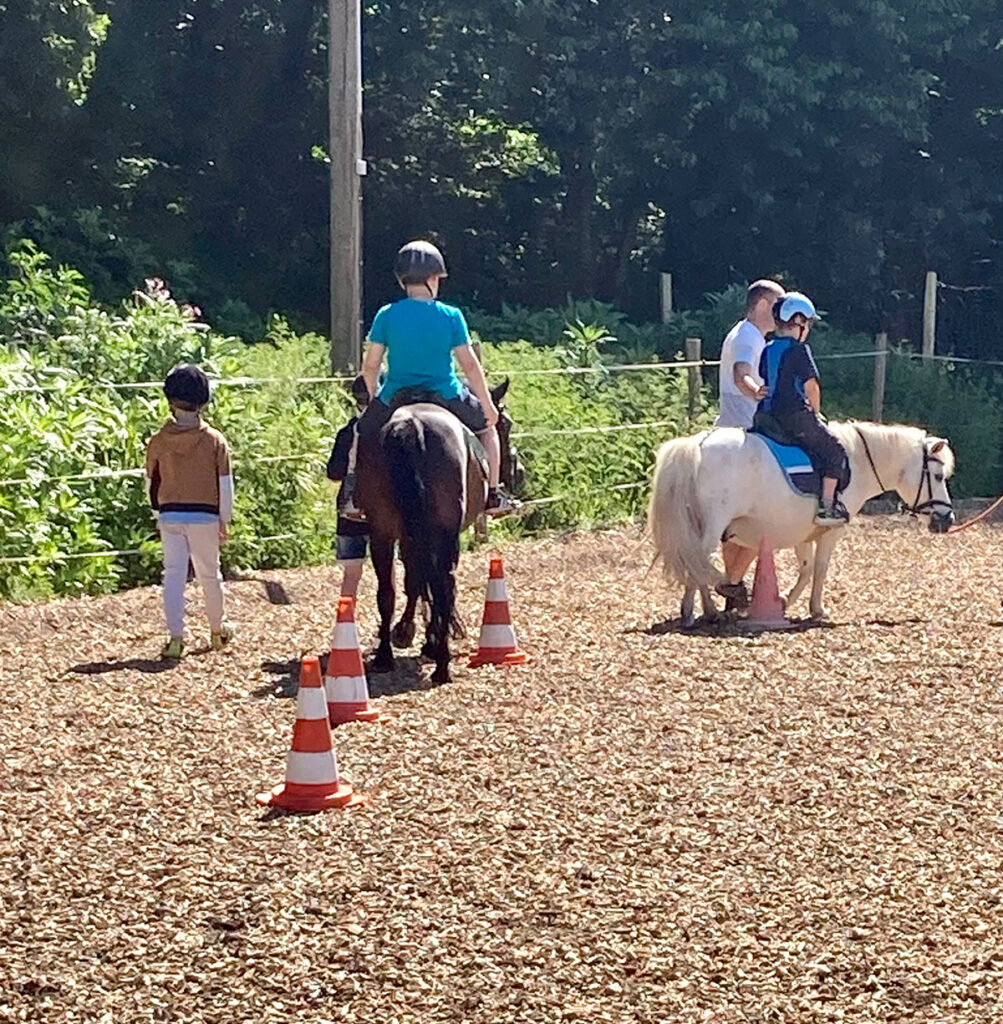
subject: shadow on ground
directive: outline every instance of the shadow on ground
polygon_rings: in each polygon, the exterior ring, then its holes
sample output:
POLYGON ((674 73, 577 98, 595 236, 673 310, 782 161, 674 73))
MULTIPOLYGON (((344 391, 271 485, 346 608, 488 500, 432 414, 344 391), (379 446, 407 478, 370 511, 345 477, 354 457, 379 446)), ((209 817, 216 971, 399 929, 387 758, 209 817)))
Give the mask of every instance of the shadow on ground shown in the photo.
POLYGON ((97 675, 124 670, 134 670, 145 673, 156 674, 171 670, 181 663, 176 660, 167 660, 134 658, 132 659, 82 663, 72 666, 68 671, 72 673, 90 675, 97 675))

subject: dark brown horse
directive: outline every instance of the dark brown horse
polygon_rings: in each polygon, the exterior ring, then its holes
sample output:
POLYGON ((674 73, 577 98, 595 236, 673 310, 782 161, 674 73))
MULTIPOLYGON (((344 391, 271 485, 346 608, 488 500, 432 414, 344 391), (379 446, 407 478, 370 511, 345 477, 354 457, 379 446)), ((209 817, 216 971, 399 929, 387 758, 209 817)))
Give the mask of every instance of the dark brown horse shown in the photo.
MULTIPOLYGON (((377 436, 371 450, 366 451, 360 438, 356 495, 359 505, 365 509, 371 529, 371 555, 378 581, 379 645, 371 666, 374 672, 389 672, 394 666, 393 646, 408 647, 415 634, 414 616, 419 597, 427 603, 428 615, 423 654, 436 662, 432 681, 449 682, 449 637, 463 634, 455 609, 455 570, 459 559, 461 534, 484 510, 487 494, 486 469, 459 420, 442 406, 425 402, 397 406, 377 436), (392 631, 390 625, 395 607, 394 550, 399 541, 407 602, 403 615, 392 631)), ((512 422, 500 404, 508 388, 508 379, 491 392, 500 413, 498 430, 502 453, 502 481, 514 490, 520 485, 522 469, 509 440, 512 422)))

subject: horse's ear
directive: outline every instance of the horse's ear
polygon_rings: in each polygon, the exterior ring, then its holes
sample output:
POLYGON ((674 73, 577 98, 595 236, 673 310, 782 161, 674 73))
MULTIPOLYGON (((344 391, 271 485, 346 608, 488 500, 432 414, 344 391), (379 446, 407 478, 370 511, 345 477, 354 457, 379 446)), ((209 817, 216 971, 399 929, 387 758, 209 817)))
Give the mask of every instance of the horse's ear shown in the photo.
POLYGON ((946 439, 936 438, 931 445, 929 450, 931 454, 938 454, 946 448, 948 447, 948 442, 946 439))
POLYGON ((503 382, 491 390, 491 396, 496 405, 503 400, 508 390, 510 383, 510 378, 506 377, 503 382))

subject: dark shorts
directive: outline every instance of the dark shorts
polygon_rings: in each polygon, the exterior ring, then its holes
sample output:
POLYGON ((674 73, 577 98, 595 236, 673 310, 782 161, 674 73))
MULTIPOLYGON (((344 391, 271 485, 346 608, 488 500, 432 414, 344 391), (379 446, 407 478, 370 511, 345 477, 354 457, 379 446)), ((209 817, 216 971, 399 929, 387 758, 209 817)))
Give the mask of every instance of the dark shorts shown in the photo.
POLYGON ((378 399, 372 400, 358 422, 359 437, 373 438, 387 421, 394 410, 403 405, 424 402, 438 405, 453 413, 461 423, 474 433, 479 434, 487 429, 487 421, 479 399, 465 387, 459 396, 447 400, 431 392, 403 389, 394 395, 389 405, 378 399))
POLYGON ((336 534, 336 557, 338 562, 352 561, 364 559, 367 553, 370 528, 368 523, 350 519, 339 516, 337 521, 336 534))

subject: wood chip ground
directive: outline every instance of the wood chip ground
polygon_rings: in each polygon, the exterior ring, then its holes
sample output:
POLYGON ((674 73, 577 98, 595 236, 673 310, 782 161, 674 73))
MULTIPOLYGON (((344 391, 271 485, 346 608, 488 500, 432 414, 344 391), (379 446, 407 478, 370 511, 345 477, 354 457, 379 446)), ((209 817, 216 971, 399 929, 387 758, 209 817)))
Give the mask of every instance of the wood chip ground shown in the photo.
MULTIPOLYGON (((936 538, 909 520, 859 521, 833 559, 826 626, 785 634, 743 635, 731 628, 679 632, 678 599, 648 567, 652 551, 630 530, 514 544, 504 554, 517 637, 536 658, 529 668, 468 670, 458 658, 453 684, 433 688, 413 655, 370 686, 383 720, 335 730, 340 773, 370 798, 365 807, 313 816, 274 816, 254 805, 253 794, 281 781, 295 713, 294 678, 300 652, 323 649, 333 622, 336 575, 330 568, 266 573, 228 585, 239 640, 223 654, 205 651, 200 596, 191 588, 192 653, 175 667, 154 660, 162 637, 157 589, 0 610, 0 1020, 67 1024, 364 1022, 368 1024, 539 1022, 989 1022, 1003 1019, 1003 625, 1000 621, 1002 532, 992 527, 936 538)), ((488 560, 483 552, 463 556, 461 607, 475 646, 488 560)), ((359 612, 365 645, 376 631, 372 581, 367 571, 359 612)), ((789 554, 779 557, 783 579, 793 576, 789 554)))

